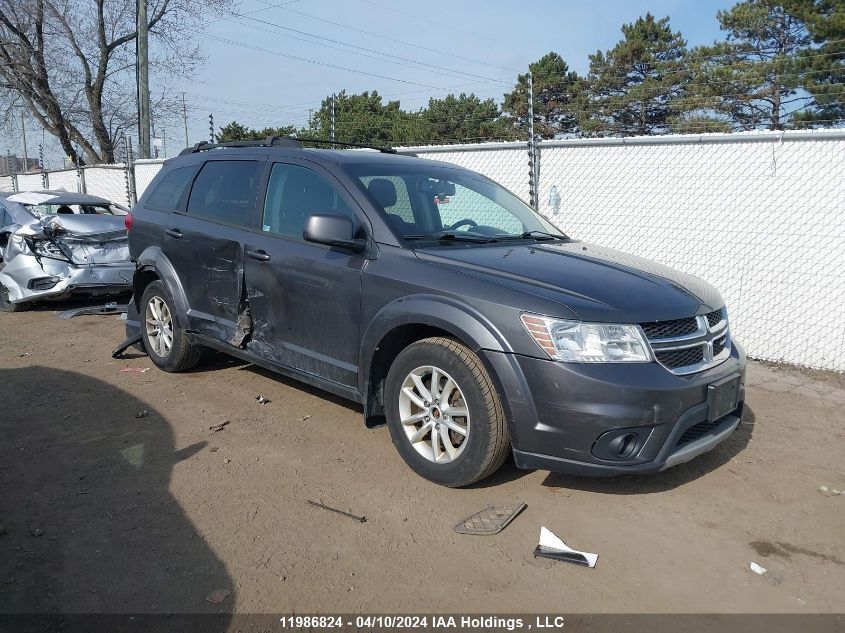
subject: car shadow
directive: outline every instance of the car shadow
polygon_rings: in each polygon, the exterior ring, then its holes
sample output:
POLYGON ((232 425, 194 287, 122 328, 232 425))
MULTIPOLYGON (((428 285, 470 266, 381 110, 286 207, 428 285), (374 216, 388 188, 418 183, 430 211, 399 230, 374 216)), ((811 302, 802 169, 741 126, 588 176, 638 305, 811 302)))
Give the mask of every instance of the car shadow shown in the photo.
POLYGON ((643 475, 610 477, 606 478, 582 477, 553 473, 549 473, 541 485, 548 487, 573 489, 590 492, 617 495, 646 494, 658 493, 677 488, 697 479, 708 473, 728 464, 746 448, 752 437, 756 419, 753 410, 746 404, 744 409, 742 422, 730 437, 709 452, 700 455, 689 462, 670 468, 663 472, 643 475))
POLYGON ((215 622, 225 631, 236 596, 230 595, 217 606, 205 598, 219 588, 234 593, 232 578, 169 491, 172 470, 177 463, 190 459, 207 446, 204 441, 177 448, 168 420, 148 404, 114 386, 75 372, 35 366, 0 370, 0 489, 0 622, 12 623, 2 614, 143 614, 216 613, 215 622))

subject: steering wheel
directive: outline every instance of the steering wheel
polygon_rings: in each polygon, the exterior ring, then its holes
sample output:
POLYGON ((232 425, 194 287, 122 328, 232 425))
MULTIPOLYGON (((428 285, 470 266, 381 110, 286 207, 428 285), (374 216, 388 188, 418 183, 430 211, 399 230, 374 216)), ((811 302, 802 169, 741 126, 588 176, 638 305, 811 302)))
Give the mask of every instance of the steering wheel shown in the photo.
POLYGON ((478 226, 478 223, 472 219, 466 218, 455 223, 445 228, 450 231, 455 230, 459 227, 466 225, 472 227, 478 226))

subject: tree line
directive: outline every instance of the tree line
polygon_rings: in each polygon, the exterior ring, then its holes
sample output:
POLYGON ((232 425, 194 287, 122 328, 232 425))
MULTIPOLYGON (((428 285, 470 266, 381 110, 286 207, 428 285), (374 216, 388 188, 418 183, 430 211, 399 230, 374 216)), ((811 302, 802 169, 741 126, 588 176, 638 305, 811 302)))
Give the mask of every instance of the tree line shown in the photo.
MULTIPOLYGON (((612 136, 833 126, 845 122, 845 0, 743 0, 716 15, 723 37, 721 42, 692 48, 666 17, 659 19, 649 14, 621 27, 621 40, 611 49, 590 54, 587 73, 580 75, 557 53, 551 52, 532 63, 534 131, 541 138, 571 135, 612 136)), ((59 142, 71 161, 110 162, 121 159, 120 140, 137 125, 134 79, 135 17, 124 2, 107 0, 0 0, 0 122, 11 133, 22 108, 59 142)), ((387 101, 376 91, 328 96, 303 129, 277 123, 263 130, 248 129, 235 121, 218 131, 219 140, 259 137, 271 132, 326 138, 331 134, 333 107, 335 138, 350 142, 394 144, 446 143, 528 139, 528 73, 517 76, 514 86, 501 100, 460 93, 432 99, 419 111, 403 111, 398 101, 387 101)), ((177 120, 183 109, 176 89, 202 62, 194 37, 211 17, 232 15, 233 0, 148 0, 151 65, 163 90, 152 107, 157 119, 177 120)))
MULTIPOLYGON (((587 75, 578 75, 558 53, 552 51, 528 66, 533 82, 534 134, 545 139, 566 136, 625 136, 676 133, 726 132, 759 129, 781 130, 798 127, 829 127, 845 121, 845 0, 745 0, 716 15, 725 40, 709 45, 690 48, 681 33, 672 29, 668 16, 660 19, 649 14, 621 27, 622 39, 611 49, 590 54, 587 75)), ((304 129, 283 128, 304 136, 329 138, 334 101, 335 139, 350 142, 389 144, 450 143, 526 139, 528 134, 529 73, 518 75, 514 88, 503 96, 502 104, 467 93, 431 99, 426 107, 412 113, 401 109, 398 101, 384 101, 377 91, 327 96, 304 129)), ((263 133, 233 123, 220 131, 219 139, 256 138, 263 133)))

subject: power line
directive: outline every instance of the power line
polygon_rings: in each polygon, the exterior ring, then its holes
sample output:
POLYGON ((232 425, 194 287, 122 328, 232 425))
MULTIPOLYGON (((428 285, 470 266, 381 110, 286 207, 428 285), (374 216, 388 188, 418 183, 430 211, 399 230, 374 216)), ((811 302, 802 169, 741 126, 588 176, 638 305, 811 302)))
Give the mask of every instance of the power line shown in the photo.
MULTIPOLYGON (((409 58, 399 56, 373 49, 368 48, 303 31, 268 21, 236 13, 237 17, 243 18, 280 29, 298 34, 366 52, 393 59, 384 59, 380 60, 412 68, 419 66, 421 70, 428 72, 444 72, 453 73, 449 75, 457 78, 468 77, 483 80, 487 82, 500 83, 508 85, 512 82, 502 79, 492 78, 432 64, 409 58)), ((345 52, 351 52, 326 44, 307 40, 265 29, 260 27, 239 22, 243 25, 306 42, 311 44, 345 52)), ((379 58, 352 51, 356 54, 375 59, 379 58)))
POLYGON ((269 49, 208 34, 205 34, 204 37, 232 45, 279 56, 299 61, 323 66, 354 73, 397 82, 434 89, 438 87, 427 84, 368 72, 332 64, 328 62, 303 57, 280 51, 269 49))
POLYGON ((511 72, 521 72, 516 69, 493 64, 476 59, 466 57, 445 51, 416 44, 374 32, 363 29, 292 9, 279 5, 277 8, 322 22, 378 38, 382 40, 388 41, 435 53, 481 65, 511 72))

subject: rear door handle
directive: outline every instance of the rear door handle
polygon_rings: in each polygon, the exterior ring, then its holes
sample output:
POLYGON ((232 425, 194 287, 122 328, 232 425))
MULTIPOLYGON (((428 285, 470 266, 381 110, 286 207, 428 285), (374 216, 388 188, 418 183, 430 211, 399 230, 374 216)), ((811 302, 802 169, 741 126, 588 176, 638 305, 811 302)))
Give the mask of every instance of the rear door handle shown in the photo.
POLYGON ((165 232, 167 235, 177 239, 183 237, 183 233, 178 229, 174 228, 170 229, 166 229, 165 232))
POLYGON ((260 261, 269 261, 271 258, 270 254, 263 250, 246 250, 246 255, 251 258, 260 261))

